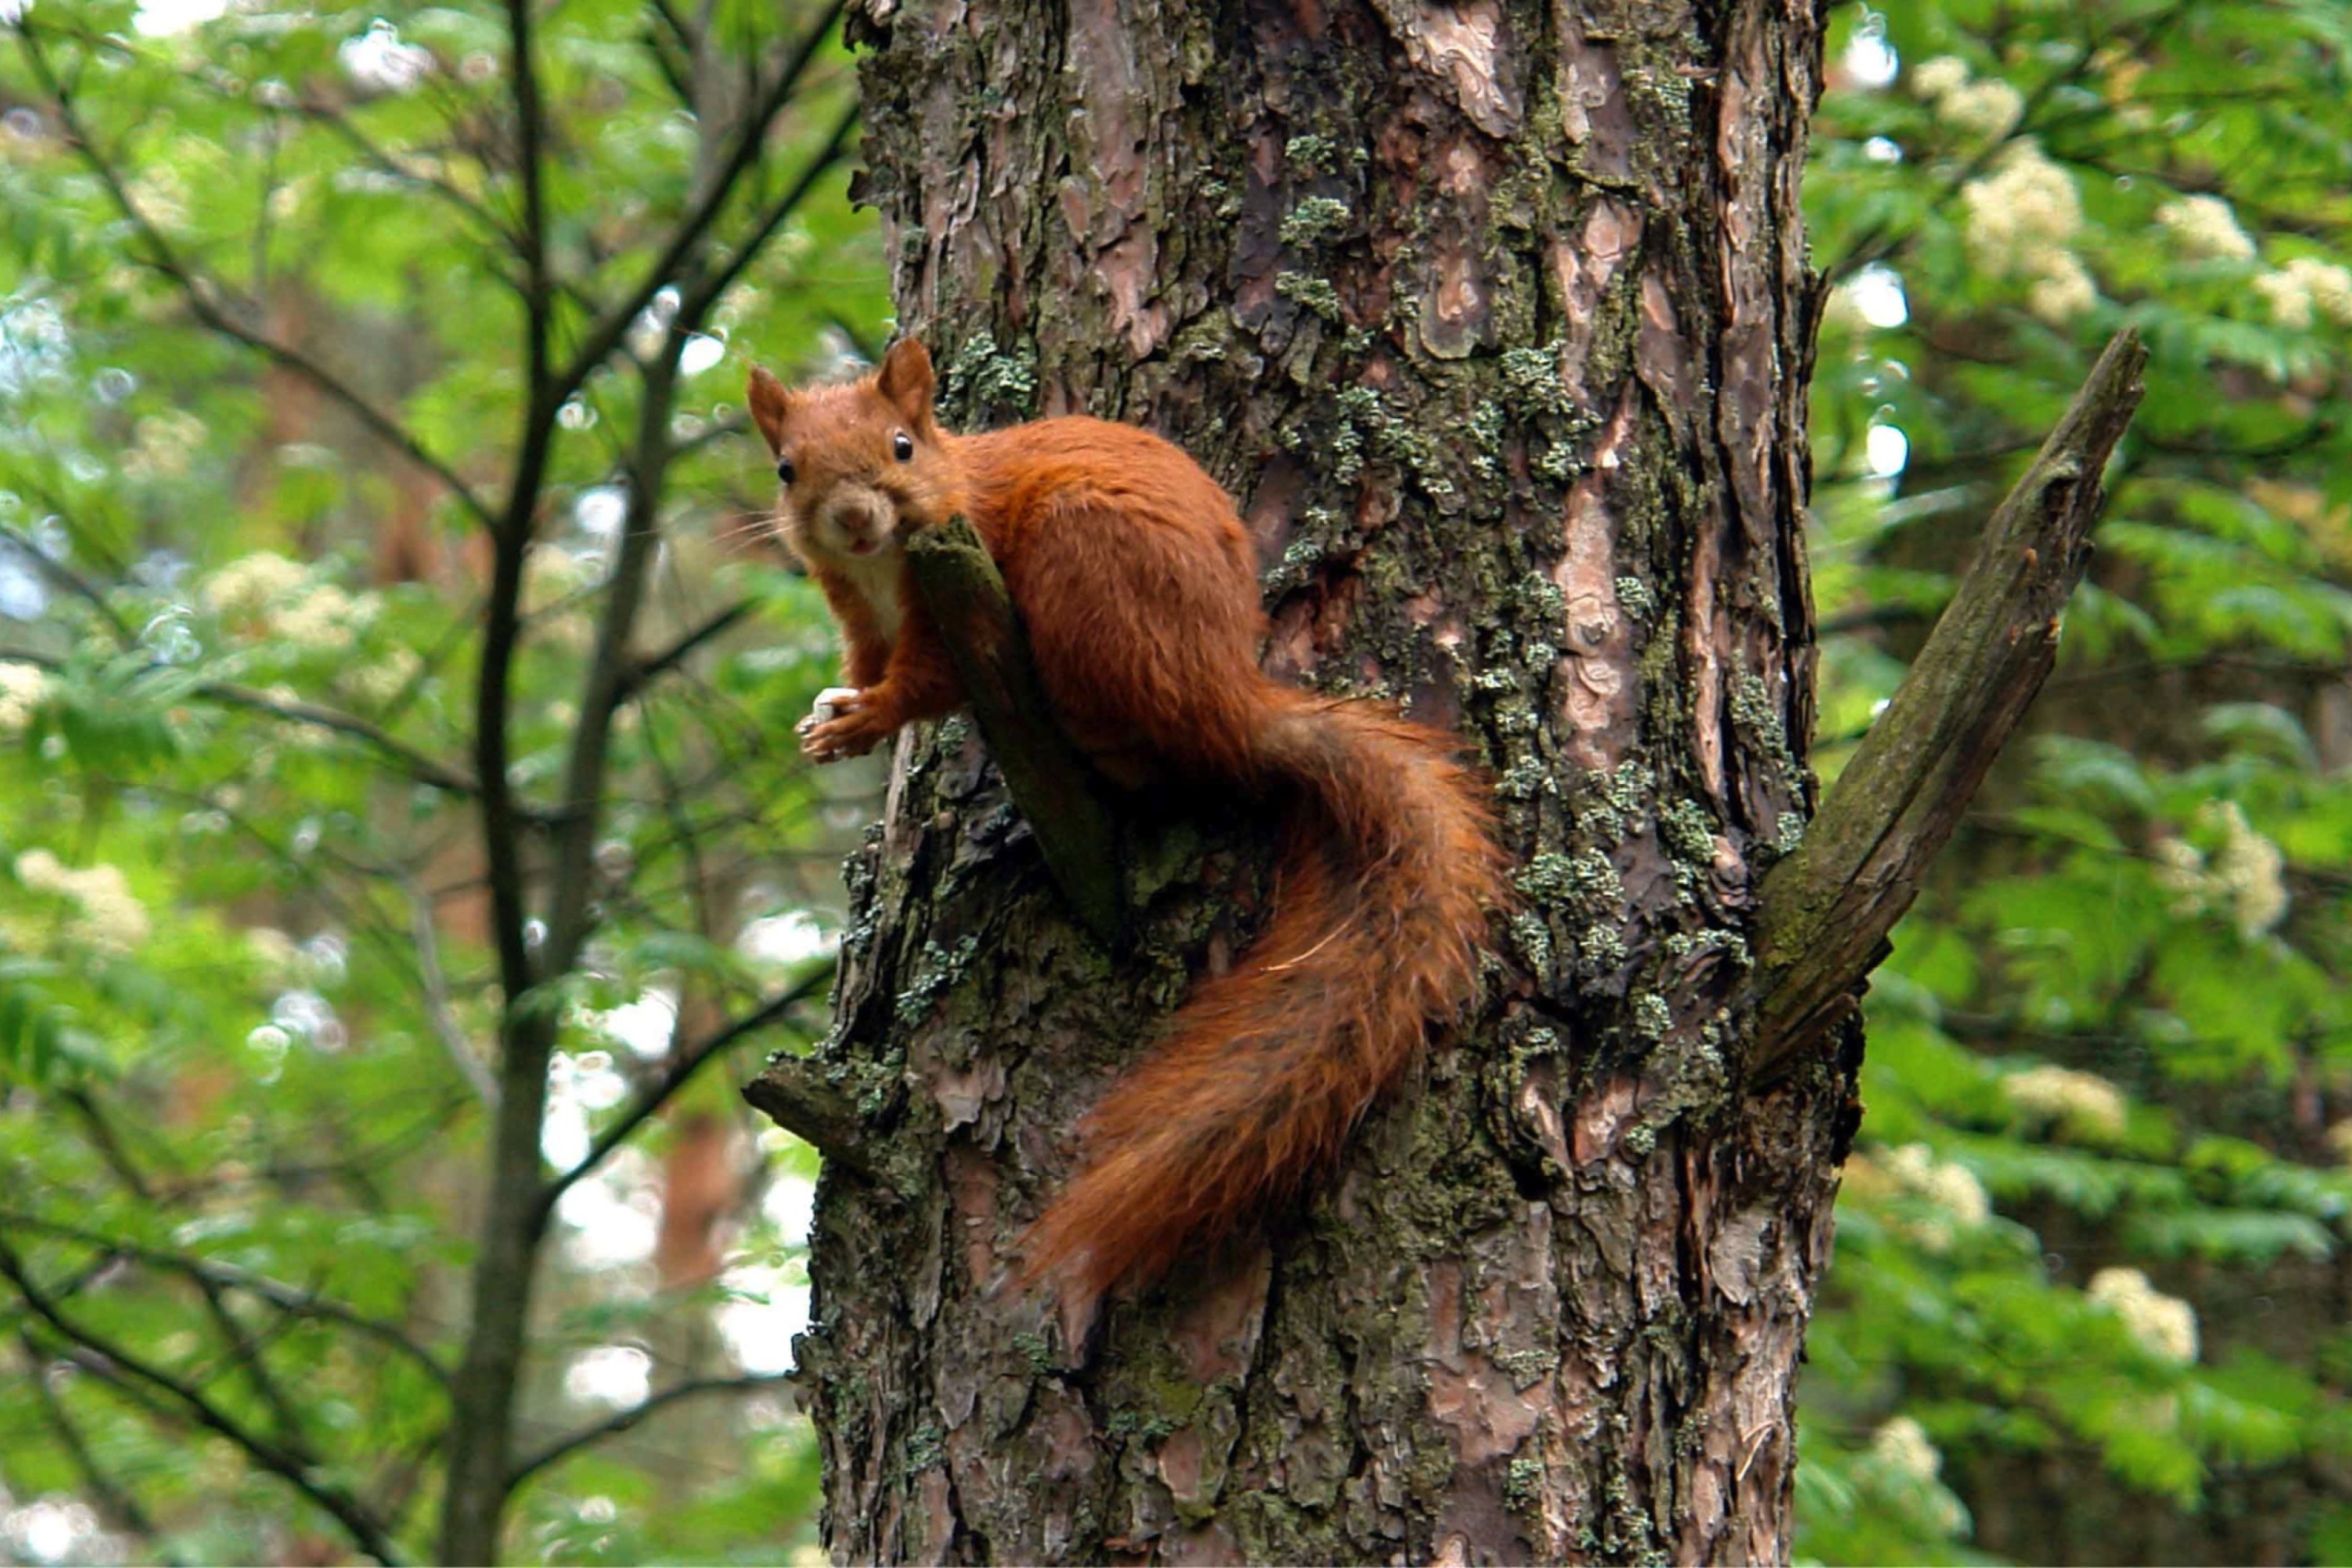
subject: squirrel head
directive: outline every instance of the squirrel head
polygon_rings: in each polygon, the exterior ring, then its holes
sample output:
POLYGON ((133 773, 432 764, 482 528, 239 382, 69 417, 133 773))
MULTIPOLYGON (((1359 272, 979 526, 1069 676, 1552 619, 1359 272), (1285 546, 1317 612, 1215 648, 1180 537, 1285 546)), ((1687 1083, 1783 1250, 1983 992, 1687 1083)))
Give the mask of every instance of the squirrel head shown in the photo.
POLYGON ((905 337, 893 345, 876 372, 849 384, 788 389, 764 369, 752 370, 749 390, 750 412, 775 458, 782 488, 778 514, 782 532, 802 553, 834 561, 868 560, 898 550, 912 531, 944 521, 963 506, 960 469, 932 414, 935 375, 928 352, 919 341, 905 337))

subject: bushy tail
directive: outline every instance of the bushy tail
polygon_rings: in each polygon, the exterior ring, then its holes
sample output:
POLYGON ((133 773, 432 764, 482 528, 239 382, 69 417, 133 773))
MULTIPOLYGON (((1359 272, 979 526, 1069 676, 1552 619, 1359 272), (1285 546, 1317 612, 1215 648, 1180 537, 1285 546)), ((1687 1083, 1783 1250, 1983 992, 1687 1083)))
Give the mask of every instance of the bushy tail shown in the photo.
POLYGON ((1050 1278, 1089 1295, 1160 1274, 1180 1256, 1295 1194, 1307 1178, 1333 1163, 1354 1123, 1405 1068, 1430 1022, 1454 1016, 1475 989, 1477 941, 1506 884, 1482 791, 1452 758, 1449 739, 1363 702, 1331 701, 1272 688, 1276 694, 1252 739, 1255 767, 1291 801, 1271 921, 1234 970, 1204 982, 1172 1019, 1167 1037, 1112 1088, 1085 1123, 1081 1167, 1023 1242, 1023 1279, 1050 1278))

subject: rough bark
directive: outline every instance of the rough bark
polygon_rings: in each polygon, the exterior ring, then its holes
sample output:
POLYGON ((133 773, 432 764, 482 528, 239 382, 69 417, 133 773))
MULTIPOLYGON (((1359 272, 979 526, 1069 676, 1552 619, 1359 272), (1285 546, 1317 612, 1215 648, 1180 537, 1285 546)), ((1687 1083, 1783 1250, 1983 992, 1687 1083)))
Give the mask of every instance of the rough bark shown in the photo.
POLYGON ((1810 812, 1811 629, 1801 531, 1811 296, 1795 195, 1819 58, 1818 20, 1803 4, 1155 5, 1147 0, 877 0, 863 20, 871 193, 889 226, 901 320, 932 343, 959 426, 1078 410, 1145 424, 1180 441, 1238 495, 1267 564, 1271 669, 1332 692, 1387 694, 1467 738, 1496 777, 1526 906, 1496 924, 1488 1005, 1371 1118, 1318 1195, 1072 1341, 1037 1303, 994 1292, 1011 1240, 1066 1173, 1076 1122, 1203 964, 1246 941, 1263 894, 1259 845, 1129 801, 1129 956, 1108 958, 1070 916, 965 721, 900 743, 883 823, 856 858, 835 1036, 791 1078, 859 1108, 863 1172, 828 1168, 812 1248, 817 1314, 801 1357, 826 1458, 828 1541, 843 1559, 1387 1561, 1637 1557, 1753 1561, 1787 1556, 1794 1373, 1850 1115, 1851 1054, 1813 1053, 1760 1094, 1742 1089, 1754 886, 1810 812))

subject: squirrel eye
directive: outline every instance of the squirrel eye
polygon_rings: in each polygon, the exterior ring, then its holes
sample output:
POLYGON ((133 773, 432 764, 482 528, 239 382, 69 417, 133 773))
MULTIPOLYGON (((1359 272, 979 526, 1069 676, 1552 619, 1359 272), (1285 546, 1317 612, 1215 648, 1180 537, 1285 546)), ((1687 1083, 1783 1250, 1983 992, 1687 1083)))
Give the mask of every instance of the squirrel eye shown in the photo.
POLYGON ((904 432, 898 432, 894 435, 894 450, 897 459, 901 462, 912 461, 915 452, 914 444, 908 435, 904 432))
POLYGON ((788 487, 794 482, 796 476, 795 466, 789 458, 780 459, 776 466, 777 476, 782 483, 788 487))

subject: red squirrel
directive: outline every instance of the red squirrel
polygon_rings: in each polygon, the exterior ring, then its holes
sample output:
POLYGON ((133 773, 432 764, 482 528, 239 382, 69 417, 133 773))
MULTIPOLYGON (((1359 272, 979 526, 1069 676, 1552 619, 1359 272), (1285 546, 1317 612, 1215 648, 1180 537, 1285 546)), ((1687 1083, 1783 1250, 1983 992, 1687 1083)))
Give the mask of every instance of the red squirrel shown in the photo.
POLYGON ((1230 497, 1185 453, 1147 431, 1087 417, 1057 417, 961 437, 934 423, 934 370, 921 342, 901 339, 875 373, 849 384, 789 390, 762 369, 751 373, 750 411, 778 460, 780 529, 823 590, 846 639, 845 679, 799 728, 805 754, 819 763, 866 752, 911 721, 943 716, 961 700, 951 666, 907 575, 905 538, 962 513, 995 559, 1025 627, 1043 689, 1066 731, 1113 779, 1219 786, 1283 805, 1284 845, 1270 921, 1241 962, 1198 984, 1156 1047, 1116 1082, 1083 1124, 1077 1171, 1019 1244, 1022 1280, 1051 1279, 1096 1298, 1117 1284, 1145 1285, 1180 1257, 1288 1197, 1335 1160, 1353 1124, 1404 1069, 1431 1023, 1449 1020, 1473 997, 1488 910, 1503 901, 1505 868, 1482 790, 1454 759, 1454 742, 1365 700, 1328 700, 1278 685, 1257 664, 1267 629, 1251 545, 1230 497))

